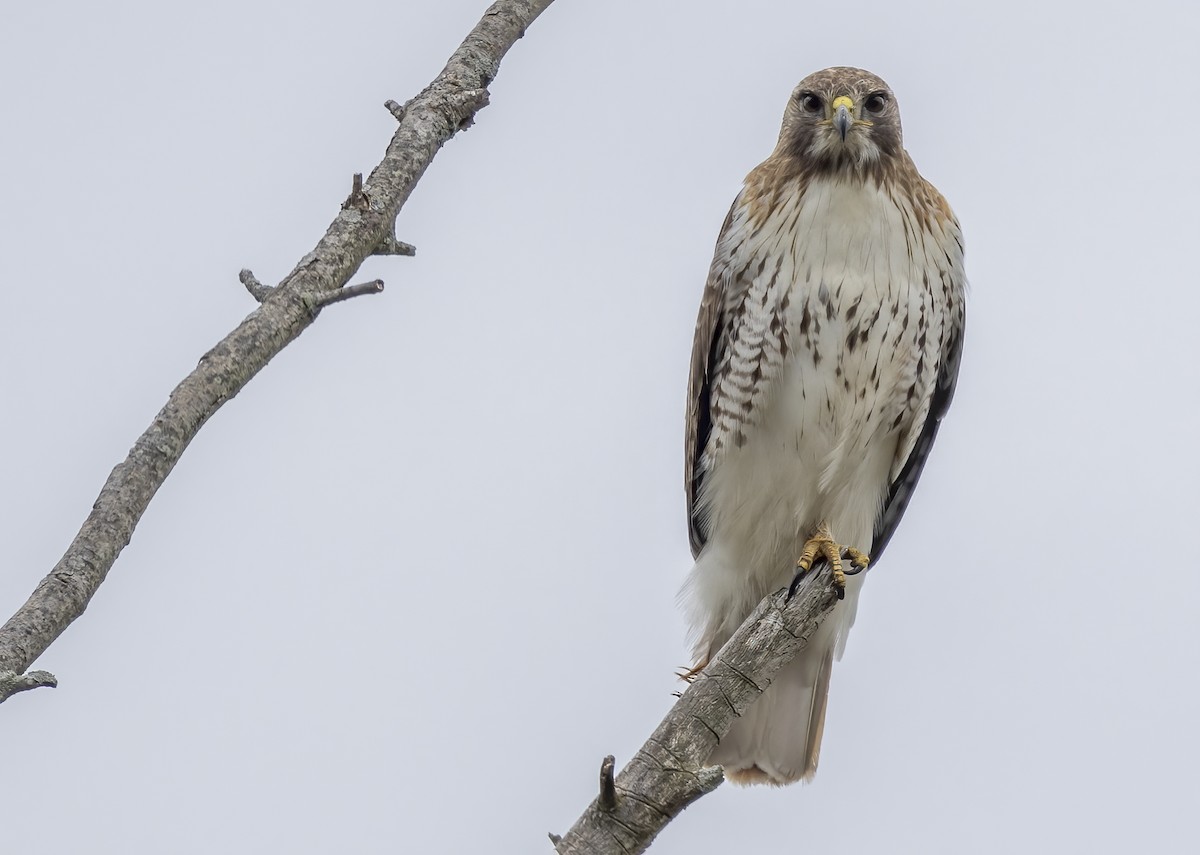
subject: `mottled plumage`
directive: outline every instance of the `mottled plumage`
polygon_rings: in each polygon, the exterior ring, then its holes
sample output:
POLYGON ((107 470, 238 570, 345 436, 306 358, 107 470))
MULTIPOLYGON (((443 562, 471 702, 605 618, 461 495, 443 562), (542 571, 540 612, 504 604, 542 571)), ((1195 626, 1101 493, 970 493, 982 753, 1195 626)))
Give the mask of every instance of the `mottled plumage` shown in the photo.
MULTIPOLYGON (((685 474, 692 548, 697 562, 684 590, 700 665, 712 657, 763 596, 789 583, 805 545, 818 535, 878 558, 903 514, 954 390, 964 327, 963 245, 959 226, 944 198, 918 172, 903 147, 895 96, 881 79, 858 68, 831 68, 802 80, 788 103, 777 147, 770 157, 749 174, 721 229, 701 306, 691 363, 685 474)), ((809 778, 816 770, 832 661, 842 653, 865 574, 847 576, 845 597, 806 648, 726 736, 712 757, 734 781, 784 783, 809 778)))

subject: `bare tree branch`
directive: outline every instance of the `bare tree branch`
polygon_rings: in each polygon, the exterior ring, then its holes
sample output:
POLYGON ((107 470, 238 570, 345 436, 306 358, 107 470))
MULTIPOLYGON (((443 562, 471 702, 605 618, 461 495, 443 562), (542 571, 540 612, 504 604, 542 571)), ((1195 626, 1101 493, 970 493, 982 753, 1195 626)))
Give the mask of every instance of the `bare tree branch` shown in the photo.
POLYGON ((364 295, 381 293, 384 289, 384 284, 382 280, 377 279, 368 282, 346 287, 336 291, 328 292, 320 295, 313 300, 312 307, 315 311, 328 305, 364 295))
POLYGON ((493 3, 432 83, 399 110, 392 110, 400 122, 383 158, 367 178, 356 182, 354 191, 315 247, 277 287, 267 289, 250 274, 241 279, 261 305, 200 360, 198 367, 177 386, 148 429, 137 440, 127 458, 112 471, 85 522, 62 558, 0 631, 0 671, 21 675, 88 605, 155 494, 200 428, 278 353, 312 323, 322 305, 370 290, 341 290, 368 255, 394 243, 395 218, 441 146, 458 131, 469 125, 488 98, 487 90, 508 50, 553 0, 499 0, 493 3))
POLYGON ((813 573, 803 580, 789 601, 783 591, 766 598, 681 696, 662 722, 613 783, 611 757, 602 764, 600 793, 565 836, 549 835, 558 855, 634 855, 645 851, 660 831, 690 804, 718 787, 724 778, 720 768, 703 765, 736 717, 744 713, 771 683, 777 671, 803 649, 814 631, 837 602, 837 590, 829 573, 813 573))
POLYGON ((405 108, 394 100, 390 99, 385 102, 385 106, 397 121, 403 121, 405 108))
POLYGON ((416 255, 416 248, 412 245, 398 240, 391 234, 385 236, 373 251, 373 254, 382 256, 389 255, 412 256, 416 255))
POLYGON ((239 279, 251 295, 257 302, 262 303, 270 294, 273 288, 264 284, 258 280, 252 271, 248 269, 242 269, 239 274, 239 279))
POLYGON ((600 809, 607 812, 614 810, 617 804, 617 796, 614 779, 615 759, 614 755, 608 755, 603 760, 600 773, 600 793, 597 799, 597 804, 600 809))
POLYGON ((39 670, 20 674, 10 671, 0 672, 0 702, 17 693, 41 687, 57 687, 57 678, 48 671, 39 670))

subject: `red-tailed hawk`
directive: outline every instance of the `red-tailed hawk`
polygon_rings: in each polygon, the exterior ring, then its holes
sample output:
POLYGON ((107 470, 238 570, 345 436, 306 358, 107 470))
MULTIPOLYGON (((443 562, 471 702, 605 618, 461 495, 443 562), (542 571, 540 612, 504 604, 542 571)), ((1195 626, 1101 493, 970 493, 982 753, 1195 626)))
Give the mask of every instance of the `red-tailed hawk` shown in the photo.
POLYGON ((699 314, 691 364, 685 472, 692 550, 697 561, 684 590, 700 668, 721 647, 762 598, 824 559, 845 595, 802 651, 721 741, 711 758, 733 782, 784 784, 811 777, 816 771, 833 660, 841 656, 854 616, 868 558, 877 562, 907 505, 955 388, 964 328, 963 241, 958 223, 942 195, 920 175, 902 145, 898 105, 885 81, 861 69, 838 67, 818 72, 801 81, 789 100, 774 153, 748 175, 721 229, 699 314))

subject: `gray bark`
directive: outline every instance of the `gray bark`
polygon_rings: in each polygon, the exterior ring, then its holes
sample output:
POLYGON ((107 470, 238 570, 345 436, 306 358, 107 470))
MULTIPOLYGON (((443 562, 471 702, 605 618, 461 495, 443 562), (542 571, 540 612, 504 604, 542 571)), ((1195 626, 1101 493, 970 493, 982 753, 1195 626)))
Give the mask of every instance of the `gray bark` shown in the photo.
POLYGON ((0 702, 17 693, 41 687, 57 687, 57 681, 53 674, 39 670, 18 674, 12 671, 6 671, 0 672, 0 702))
POLYGON ((268 288, 246 271, 241 280, 261 305, 201 359, 197 367, 178 385, 146 431, 136 441, 127 458, 114 468, 84 523, 64 556, 0 630, 0 703, 16 691, 55 683, 47 672, 23 673, 84 610, 132 535, 147 506, 202 425, 278 353, 312 324, 324 306, 351 297, 383 290, 380 281, 345 287, 368 255, 412 255, 412 248, 394 239, 394 219, 442 145, 467 125, 488 101, 488 89, 506 52, 553 0, 499 0, 491 5, 432 83, 402 107, 390 101, 387 106, 400 122, 383 158, 365 181, 356 176, 353 190, 321 240, 276 287, 268 288))
POLYGON ((838 599, 830 573, 814 573, 804 580, 789 601, 782 592, 766 598, 694 681, 616 779, 612 779, 612 758, 604 758, 599 794, 565 836, 549 835, 559 855, 631 855, 645 851, 660 831, 690 804, 718 787, 724 779, 719 767, 705 767, 704 762, 735 720, 764 692, 778 671, 800 651, 838 599))

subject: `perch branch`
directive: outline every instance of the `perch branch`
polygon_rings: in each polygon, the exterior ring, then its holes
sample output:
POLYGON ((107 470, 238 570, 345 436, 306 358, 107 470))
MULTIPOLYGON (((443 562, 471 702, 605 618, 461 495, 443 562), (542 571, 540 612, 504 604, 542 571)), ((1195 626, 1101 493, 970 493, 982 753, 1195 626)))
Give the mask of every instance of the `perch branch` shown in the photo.
POLYGON ((440 148, 487 102, 487 87, 496 76, 503 56, 553 0, 498 0, 490 6, 432 83, 407 103, 383 158, 353 195, 356 204, 342 208, 316 246, 277 287, 267 290, 252 275, 242 280, 261 305, 199 361, 198 366, 171 393, 164 407, 134 444, 127 458, 112 470, 82 527, 59 562, 0 630, 0 671, 22 674, 85 609, 130 537, 149 503, 204 423, 317 317, 311 308, 327 294, 355 296, 344 287, 362 263, 394 230, 396 216, 440 148))
POLYGON ((646 742, 609 787, 602 767, 600 793, 565 836, 549 835, 558 855, 635 855, 646 850, 659 832, 690 804, 718 787, 724 778, 720 768, 703 765, 736 717, 744 713, 771 683, 777 671, 803 649, 810 637, 838 600, 831 574, 811 574, 803 580, 789 601, 782 592, 767 597, 682 695, 646 742))

